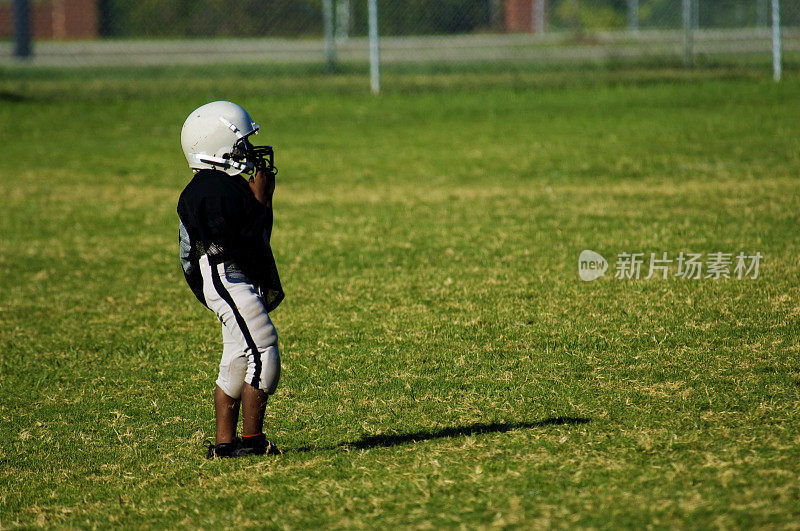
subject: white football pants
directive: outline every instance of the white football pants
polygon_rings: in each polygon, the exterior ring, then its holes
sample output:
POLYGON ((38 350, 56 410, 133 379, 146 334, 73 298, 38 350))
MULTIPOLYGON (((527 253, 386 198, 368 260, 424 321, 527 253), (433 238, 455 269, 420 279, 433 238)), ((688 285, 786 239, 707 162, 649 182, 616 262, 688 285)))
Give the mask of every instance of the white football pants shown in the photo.
POLYGON ((203 282, 203 291, 206 303, 222 323, 223 351, 216 384, 231 398, 239 399, 244 381, 270 395, 275 392, 280 376, 280 362, 277 333, 263 303, 258 287, 228 262, 212 265, 205 254, 199 261, 203 282))

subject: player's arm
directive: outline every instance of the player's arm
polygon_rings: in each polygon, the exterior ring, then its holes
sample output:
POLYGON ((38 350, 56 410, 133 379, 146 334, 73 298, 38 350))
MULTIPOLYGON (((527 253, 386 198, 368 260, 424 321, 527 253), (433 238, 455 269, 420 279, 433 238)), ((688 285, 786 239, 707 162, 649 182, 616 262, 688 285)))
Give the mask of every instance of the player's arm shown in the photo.
POLYGON ((272 199, 275 187, 275 174, 270 171, 266 171, 266 164, 264 160, 259 160, 255 174, 249 181, 250 187, 257 201, 265 207, 265 229, 270 240, 273 222, 272 199))
POLYGON ((255 175, 251 177, 249 183, 255 197, 258 202, 270 208, 275 187, 275 177, 274 173, 270 171, 266 171, 266 162, 260 159, 257 164, 255 175))
POLYGON ((274 309, 284 297, 270 245, 270 241, 273 222, 272 197, 275 186, 274 172, 268 171, 262 166, 251 180, 250 185, 254 197, 250 198, 235 211, 237 215, 239 231, 237 235, 241 244, 238 248, 244 251, 235 259, 245 276, 258 285, 268 312, 274 309))

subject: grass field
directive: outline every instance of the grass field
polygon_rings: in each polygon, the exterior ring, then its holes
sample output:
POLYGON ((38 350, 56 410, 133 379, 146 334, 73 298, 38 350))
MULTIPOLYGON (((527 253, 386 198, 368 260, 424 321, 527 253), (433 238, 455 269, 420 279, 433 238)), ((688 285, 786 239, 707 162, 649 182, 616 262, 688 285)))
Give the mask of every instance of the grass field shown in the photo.
POLYGON ((3 70, 0 83, 0 376, 0 527, 248 527, 293 528, 497 527, 700 528, 800 527, 800 239, 800 79, 791 75, 781 84, 711 71, 675 75, 619 72, 598 83, 546 81, 535 72, 497 83, 452 75, 430 87, 413 81, 376 99, 363 93, 364 79, 300 77, 294 81, 237 71, 238 78, 98 72, 88 84, 72 74, 3 70), (190 176, 177 141, 180 127, 189 111, 212 98, 231 98, 245 105, 264 127, 258 140, 276 145, 278 175, 273 246, 288 298, 272 315, 280 336, 284 375, 268 410, 268 435, 286 451, 281 457, 205 461, 202 441, 214 436, 211 393, 220 351, 219 323, 187 290, 177 259, 176 198, 190 176), (613 279, 618 253, 762 253, 759 279, 613 279), (584 248, 609 258, 609 273, 593 283, 580 281, 577 260, 584 248))

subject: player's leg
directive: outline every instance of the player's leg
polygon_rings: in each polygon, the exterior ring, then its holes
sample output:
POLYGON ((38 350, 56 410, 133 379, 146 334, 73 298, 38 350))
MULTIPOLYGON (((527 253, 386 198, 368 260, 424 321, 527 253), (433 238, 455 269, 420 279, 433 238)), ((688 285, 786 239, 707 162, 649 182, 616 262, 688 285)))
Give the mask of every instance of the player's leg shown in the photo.
POLYGON ((259 296, 252 296, 256 293, 250 289, 245 289, 241 286, 232 286, 230 291, 237 304, 239 311, 251 337, 253 347, 247 350, 247 368, 241 391, 242 439, 235 455, 259 455, 267 453, 278 453, 277 447, 267 440, 263 432, 265 411, 269 394, 275 392, 280 376, 280 358, 277 345, 277 334, 259 296))
POLYGON ((209 273, 213 286, 214 293, 205 295, 207 301, 215 296, 214 309, 232 339, 232 343, 241 349, 237 354, 244 355, 247 365, 244 381, 255 388, 263 391, 268 395, 273 393, 277 387, 280 376, 280 358, 278 350, 278 337, 274 326, 267 312, 256 286, 240 273, 226 271, 224 264, 217 264, 209 273))
MULTIPOLYGON (((236 354, 229 357, 242 364, 238 369, 244 369, 244 374, 229 382, 230 387, 237 386, 235 395, 228 391, 223 383, 224 378, 218 379, 218 385, 229 396, 242 399, 241 410, 243 417, 243 433, 249 441, 242 441, 241 449, 244 454, 269 452, 275 448, 263 437, 263 422, 267 396, 275 391, 280 377, 280 360, 277 334, 256 287, 240 273, 227 271, 223 264, 211 266, 200 262, 203 274, 206 300, 224 324, 225 331, 232 339, 230 343, 236 346, 236 354)), ((220 373, 223 373, 223 362, 220 373)))
POLYGON ((247 437, 257 435, 263 433, 263 424, 268 395, 265 391, 256 388, 248 383, 244 383, 242 391, 242 433, 243 437, 247 437))
POLYGON ((281 453, 272 442, 267 440, 263 432, 263 423, 268 394, 264 390, 258 389, 245 382, 243 387, 242 396, 243 426, 241 443, 235 452, 236 456, 271 454, 281 453))
POLYGON ((214 392, 214 405, 216 424, 215 444, 210 446, 208 457, 232 457, 239 445, 239 440, 236 436, 240 406, 240 399, 243 381, 247 368, 247 361, 242 352, 245 346, 241 345, 236 335, 231 333, 229 328, 223 323, 222 327, 223 345, 223 352, 214 392))
POLYGON ((236 434, 236 428, 238 423, 239 407, 240 401, 232 398, 225 393, 217 384, 214 391, 214 403, 216 423, 216 435, 215 440, 216 444, 229 443, 234 441, 236 434))
POLYGON ((239 407, 243 381, 247 368, 247 361, 243 354, 244 346, 241 342, 241 338, 227 326, 224 322, 222 326, 223 352, 216 383, 214 396, 216 425, 216 443, 228 443, 234 441, 239 414, 239 407))

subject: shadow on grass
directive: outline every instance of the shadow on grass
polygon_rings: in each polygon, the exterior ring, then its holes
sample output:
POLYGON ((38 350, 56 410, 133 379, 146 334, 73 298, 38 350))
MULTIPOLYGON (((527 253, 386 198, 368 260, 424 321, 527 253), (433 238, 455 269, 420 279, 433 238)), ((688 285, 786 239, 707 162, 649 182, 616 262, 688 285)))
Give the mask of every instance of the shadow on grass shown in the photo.
POLYGON ((388 435, 379 434, 362 436, 358 441, 340 443, 332 447, 304 447, 288 451, 301 452, 342 449, 368 449, 382 447, 388 447, 443 438, 449 438, 494 433, 503 433, 515 430, 531 429, 557 425, 577 425, 589 423, 590 419, 582 417, 551 417, 540 421, 508 423, 504 422, 486 423, 478 423, 465 426, 449 427, 436 430, 420 431, 411 433, 388 435))
POLYGON ((11 102, 15 103, 29 100, 30 99, 20 94, 15 93, 10 91, 0 90, 0 101, 11 102))

